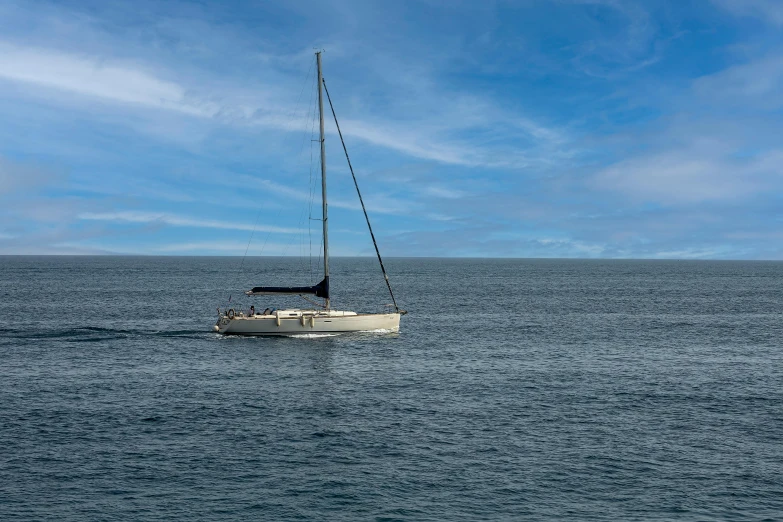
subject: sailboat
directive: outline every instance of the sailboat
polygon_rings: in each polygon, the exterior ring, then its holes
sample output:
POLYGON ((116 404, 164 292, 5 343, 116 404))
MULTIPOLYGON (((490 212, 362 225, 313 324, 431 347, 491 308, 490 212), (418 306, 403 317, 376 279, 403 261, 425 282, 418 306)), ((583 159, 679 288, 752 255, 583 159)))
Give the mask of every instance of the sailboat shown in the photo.
POLYGON ((321 309, 289 309, 277 310, 268 308, 262 312, 255 312, 254 307, 247 313, 231 308, 222 312, 218 308, 218 319, 213 328, 217 333, 240 335, 286 335, 332 333, 367 331, 399 331, 400 316, 407 313, 398 307, 372 229, 329 94, 322 74, 321 51, 316 52, 320 133, 320 154, 322 195, 323 255, 324 276, 321 282, 313 286, 288 287, 272 286, 259 286, 245 292, 248 296, 269 295, 312 295, 325 301, 321 309), (332 309, 330 295, 328 231, 328 215, 326 175, 323 91, 326 94, 370 233, 381 269, 392 300, 393 311, 386 313, 362 313, 332 309))

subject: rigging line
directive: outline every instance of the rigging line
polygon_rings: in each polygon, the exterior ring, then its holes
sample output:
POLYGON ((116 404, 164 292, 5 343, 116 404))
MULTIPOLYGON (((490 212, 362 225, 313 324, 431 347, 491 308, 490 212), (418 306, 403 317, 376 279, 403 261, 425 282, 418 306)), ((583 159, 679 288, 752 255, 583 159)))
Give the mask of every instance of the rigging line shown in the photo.
MULTIPOLYGON (((309 250, 308 255, 309 262, 310 280, 314 279, 313 278, 312 243, 312 212, 313 190, 313 140, 311 139, 310 144, 310 155, 309 176, 308 187, 309 191, 308 208, 308 230, 309 250)), ((313 117, 313 122, 311 130, 311 138, 314 133, 315 121, 315 117, 313 117)))
MULTIPOLYGON (((313 59, 310 64, 306 77, 299 94, 296 102, 294 111, 298 108, 299 102, 301 99, 303 93, 309 82, 308 81, 314 65, 315 63, 315 59, 313 59)), ((308 112, 306 116, 306 122, 309 118, 309 112, 312 105, 312 91, 311 89, 310 100, 308 103, 308 112)), ((291 125, 295 117, 295 113, 291 118, 285 132, 287 136, 291 128, 291 125)), ((300 147, 299 155, 301 155, 304 143, 300 147)), ((313 82, 315 84, 315 76, 313 82)))
MULTIPOLYGON (((316 115, 316 103, 314 98, 315 88, 317 82, 317 78, 314 74, 310 94, 310 99, 307 116, 305 121, 305 132, 312 119, 315 123, 316 115)), ((310 222, 311 206, 312 200, 307 207, 302 209, 300 216, 300 227, 306 213, 308 220, 308 241, 310 245, 310 252, 308 252, 309 274, 310 279, 312 280, 312 267, 311 226, 310 222)), ((300 236, 300 240, 299 265, 304 269, 304 259, 305 244, 303 230, 300 236)), ((304 132, 297 163, 297 170, 301 162, 303 154, 302 154, 308 133, 304 132)), ((312 181, 312 140, 310 140, 310 149, 309 176, 312 181)), ((312 137, 314 127, 314 123, 310 127, 310 137, 312 137)), ((315 57, 311 63, 311 70, 315 61, 315 57)))
MULTIPOLYGON (((318 101, 313 98, 310 99, 313 101, 312 121, 310 131, 310 159, 309 170, 308 193, 308 227, 309 249, 310 279, 313 280, 312 238, 312 207, 315 194, 315 181, 313 175, 313 147, 316 140, 312 139, 315 134, 315 129, 318 119, 316 106, 318 101)), ((314 78, 312 93, 313 96, 316 91, 317 79, 314 78)))
POLYGON ((325 308, 325 305, 322 304, 312 300, 308 298, 303 295, 299 295, 301 298, 310 303, 320 307, 321 308, 325 308))
MULTIPOLYGON (((259 256, 262 254, 268 241, 268 240, 272 233, 272 230, 269 230, 267 234, 264 242, 259 252, 259 256)), ((279 218, 282 211, 282 206, 278 211, 275 221, 278 221, 278 217, 279 218)))
POLYGON ((377 244, 363 200, 354 171, 352 167, 345 143, 337 120, 335 111, 326 85, 325 79, 322 79, 325 92, 326 92, 330 107, 343 148, 354 183, 369 230, 381 269, 396 311, 399 313, 406 313, 399 309, 390 284, 388 275, 385 269, 377 244))
MULTIPOLYGON (((316 60, 314 58, 311 63, 299 94, 295 103, 293 113, 285 128, 284 135, 287 137, 291 129, 299 104, 302 99, 302 95, 309 82, 310 77, 316 60)), ((240 271, 243 265, 259 219, 262 211, 260 208, 256 218, 256 224, 245 252, 245 255, 240 266, 240 271)), ((308 112, 305 119, 309 121, 309 115, 312 103, 312 92, 308 104, 308 112)), ((263 252, 271 234, 271 230, 267 235, 259 255, 263 252)), ((279 210, 275 220, 277 220, 281 213, 282 209, 279 210)), ((284 138, 282 144, 284 146, 287 139, 288 138, 284 138)), ((253 276, 255 277, 260 274, 260 270, 253 276)), ((240 273, 237 273, 237 282, 239 279, 240 273)), ((315 82, 315 77, 313 77, 313 82, 315 82)), ((300 147, 300 157, 301 155, 301 151, 300 147)))
MULTIPOLYGON (((310 93, 310 100, 308 104, 308 111, 305 120, 305 131, 306 131, 312 114, 313 120, 315 117, 316 105, 314 101, 314 95, 315 89, 313 88, 310 93)), ((298 170, 303 158, 303 151, 307 136, 307 132, 304 131, 299 152, 297 156, 296 166, 294 170, 298 170)), ((299 248, 300 248, 298 257, 300 269, 304 269, 304 264, 303 259, 304 255, 304 238, 302 232, 299 236, 300 241, 299 248)), ((284 255, 287 255, 287 253, 293 243, 292 239, 286 246, 284 250, 284 255)), ((299 224, 300 228, 304 219, 305 209, 303 209, 300 215, 299 224)), ((313 57, 307 79, 308 79, 316 61, 313 57)), ((313 74, 312 85, 315 86, 317 82, 317 77, 313 74)), ((311 168, 312 170, 312 142, 311 144, 311 168)), ((308 236, 310 224, 308 219, 308 236)), ((300 98, 302 93, 300 91, 300 98)), ((305 84, 302 90, 304 90, 305 84)), ((310 134, 312 135, 312 129, 310 134)))
MULTIPOLYGON (((315 89, 310 89, 310 96, 309 98, 307 112, 304 119, 304 132, 302 132, 302 137, 300 147, 296 157, 297 158, 294 170, 297 170, 302 163, 303 157, 304 146, 307 140, 308 133, 307 133, 309 122, 311 118, 311 114, 314 114, 315 109, 313 90, 315 89)), ((315 85, 316 81, 316 76, 314 75, 311 85, 315 85)), ((311 64, 311 70, 314 63, 315 63, 315 58, 311 64)), ((306 83, 303 87, 303 89, 308 85, 306 83)), ((308 80, 309 78, 309 71, 308 73, 308 80)))
MULTIPOLYGON (((255 223, 248 242, 241 262, 236 275, 235 281, 235 285, 239 284, 241 273, 248 251, 256 230, 261 214, 261 210, 259 210, 256 215, 255 223)), ((230 295, 229 300, 230 302, 230 295)))

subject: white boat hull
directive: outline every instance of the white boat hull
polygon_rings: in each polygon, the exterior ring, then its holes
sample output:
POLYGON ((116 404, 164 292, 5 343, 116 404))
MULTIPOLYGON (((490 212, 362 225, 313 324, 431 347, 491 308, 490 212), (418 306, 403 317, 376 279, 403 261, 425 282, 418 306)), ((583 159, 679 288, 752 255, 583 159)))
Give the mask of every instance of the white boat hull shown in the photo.
POLYGON ((270 335, 285 336, 307 334, 320 334, 383 330, 391 332, 399 331, 400 313, 372 314, 358 314, 353 312, 333 311, 322 311, 282 310, 271 314, 266 315, 244 316, 240 315, 232 318, 224 315, 219 318, 213 329, 219 333, 232 335, 270 335))

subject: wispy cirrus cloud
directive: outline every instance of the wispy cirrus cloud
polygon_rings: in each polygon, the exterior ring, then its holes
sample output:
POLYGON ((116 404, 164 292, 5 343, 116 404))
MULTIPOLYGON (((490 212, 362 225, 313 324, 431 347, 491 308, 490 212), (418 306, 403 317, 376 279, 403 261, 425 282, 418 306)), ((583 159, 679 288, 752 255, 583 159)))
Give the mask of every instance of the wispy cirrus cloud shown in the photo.
MULTIPOLYGON (((320 201, 320 186, 314 189, 318 192, 312 193, 267 179, 259 178, 242 177, 239 179, 247 179, 247 183, 257 184, 264 189, 287 198, 303 202, 320 201)), ((380 194, 370 196, 366 200, 373 213, 386 214, 400 214, 412 211, 412 203, 386 195, 380 194)), ((343 198, 331 196, 328 203, 332 207, 356 211, 362 210, 358 200, 349 201, 343 198)))
MULTIPOLYGON (((249 99, 238 93, 207 91, 161 77, 159 65, 156 72, 137 63, 82 53, 67 52, 51 49, 24 46, 0 41, 0 79, 28 84, 45 89, 52 89, 82 97, 92 97, 106 102, 174 112, 189 116, 223 123, 261 126, 279 130, 300 132, 308 126, 307 122, 292 126, 292 116, 297 112, 291 101, 265 99, 266 105, 254 105, 258 100, 249 99)), ((386 122, 378 123, 353 119, 344 119, 342 129, 345 136, 421 159, 462 166, 503 166, 527 164, 534 160, 528 155, 507 150, 500 160, 498 154, 462 139, 445 137, 461 129, 475 125, 475 120, 465 122, 464 107, 459 118, 445 117, 443 126, 417 125, 386 122)), ((560 140, 560 133, 524 118, 511 116, 508 124, 536 140, 560 140)), ((280 91, 279 87, 268 86, 269 91, 280 91)), ((491 125, 491 121, 484 120, 483 125, 491 125)))
POLYGON ((26 83, 120 103, 125 103, 159 109, 172 110, 195 116, 210 117, 217 113, 218 107, 202 103, 197 104, 188 101, 186 89, 174 82, 163 80, 133 65, 119 63, 115 60, 65 53, 49 49, 31 48, 0 42, 0 78, 26 83))
POLYGON ((653 133, 636 137, 637 141, 645 143, 645 151, 626 155, 620 161, 598 170, 590 179, 591 188, 623 194, 634 200, 681 206, 720 202, 737 202, 771 194, 783 188, 783 150, 773 136, 783 131, 783 126, 769 115, 783 106, 779 94, 783 86, 783 50, 741 63, 731 65, 715 73, 694 78, 687 90, 680 92, 675 102, 670 102, 669 110, 677 110, 671 118, 659 122, 653 133))
POLYGON ((60 180, 60 176, 52 171, 41 168, 35 165, 25 164, 12 161, 0 155, 0 196, 13 192, 24 191, 29 192, 40 188, 44 186, 60 180))
MULTIPOLYGON (((248 247, 248 243, 239 241, 195 241, 193 242, 182 242, 172 243, 161 246, 150 246, 144 250, 150 253, 187 253, 212 252, 227 253, 233 255, 241 255, 248 247)), ((268 255, 273 255, 285 252, 291 249, 291 244, 263 242, 263 251, 268 255)), ((256 256, 262 245, 253 245, 252 252, 256 256)))
POLYGON ((753 17, 778 26, 783 25, 783 4, 778 0, 712 0, 714 4, 736 15, 742 16, 753 17))
POLYGON ((586 26, 590 28, 590 37, 574 47, 575 55, 572 62, 588 75, 602 77, 610 76, 639 70, 658 62, 662 56, 655 44, 662 39, 659 26, 642 3, 630 1, 600 0, 564 0, 566 4, 594 7, 592 16, 581 13, 586 26), (610 26, 601 23, 602 16, 621 16, 624 23, 610 26))
POLYGON ((77 216, 79 220, 143 224, 162 224, 180 227, 191 227, 249 231, 267 232, 281 234, 302 234, 303 230, 295 228, 278 227, 261 224, 256 225, 249 223, 202 219, 172 214, 142 211, 120 211, 118 212, 84 212, 77 216))
POLYGON ((783 49, 776 53, 744 63, 731 66, 717 73, 699 78, 694 83, 694 89, 700 103, 712 103, 719 109, 740 109, 744 111, 751 109, 773 110, 783 107, 783 98, 779 95, 783 88, 783 49))
POLYGON ((627 195, 638 201, 651 201, 666 204, 690 204, 708 201, 736 201, 761 192, 781 189, 783 181, 780 177, 780 170, 783 163, 783 151, 775 151, 750 158, 734 158, 698 150, 690 149, 637 157, 614 165, 598 173, 592 180, 593 185, 601 190, 614 191, 627 195))

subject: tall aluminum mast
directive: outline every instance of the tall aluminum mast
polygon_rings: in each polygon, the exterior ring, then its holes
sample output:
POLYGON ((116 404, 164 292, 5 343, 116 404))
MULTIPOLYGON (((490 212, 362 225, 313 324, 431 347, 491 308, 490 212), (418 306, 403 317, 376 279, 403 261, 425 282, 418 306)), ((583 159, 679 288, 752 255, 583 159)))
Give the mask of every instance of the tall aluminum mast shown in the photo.
MULTIPOLYGON (((328 241, 327 191, 326 185, 325 144, 324 119, 322 89, 323 81, 321 63, 321 51, 316 52, 318 79, 318 99, 319 105, 320 137, 321 168, 322 180, 322 213, 323 235, 324 257, 324 277, 327 289, 329 288, 329 264, 328 241)), ((325 309, 330 310, 330 298, 326 296, 325 303, 325 309)))

